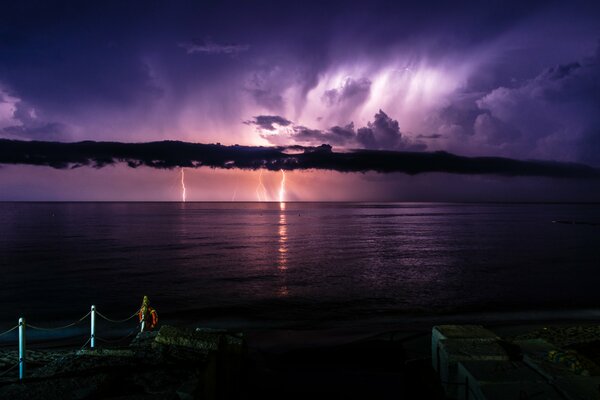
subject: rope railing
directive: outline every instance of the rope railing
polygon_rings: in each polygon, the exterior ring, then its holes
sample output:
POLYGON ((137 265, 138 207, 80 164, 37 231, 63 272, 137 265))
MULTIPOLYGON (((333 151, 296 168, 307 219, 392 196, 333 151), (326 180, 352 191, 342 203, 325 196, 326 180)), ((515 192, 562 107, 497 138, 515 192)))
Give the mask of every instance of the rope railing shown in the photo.
POLYGON ((137 332, 137 329, 134 329, 125 336, 122 337, 117 339, 107 339, 99 337, 96 339, 102 342, 111 344, 118 343, 122 342, 122 341, 131 337, 137 332))
POLYGON ((74 322, 64 326, 48 328, 46 327, 40 327, 27 323, 26 326, 35 330, 46 331, 56 331, 66 329, 77 325, 85 320, 91 313, 91 311, 85 315, 78 320, 74 322))
POLYGON ((0 337, 1 337, 15 330, 20 326, 16 325, 15 326, 1 333, 0 332, 0 337))
POLYGON ((13 366, 2 372, 0 372, 0 377, 2 377, 6 375, 13 370, 19 366, 19 363, 17 363, 13 365, 13 366))
POLYGON ((80 351, 82 350, 90 343, 91 339, 92 338, 88 338, 86 342, 81 346, 80 351))
POLYGON ((112 323, 121 323, 126 322, 137 316, 140 310, 139 308, 138 310, 129 317, 121 320, 117 320, 111 319, 105 316, 99 312, 97 310, 96 314, 105 320, 112 323))
POLYGON ((25 375, 26 353, 26 328, 40 331, 53 332, 70 328, 79 325, 90 316, 90 334, 87 340, 79 350, 83 350, 89 343, 90 349, 95 350, 95 339, 107 343, 118 343, 134 335, 138 330, 141 325, 143 331, 144 329, 143 319, 134 329, 124 337, 114 340, 105 339, 96 337, 96 315, 110 323, 124 323, 136 317, 142 308, 137 309, 135 313, 124 319, 111 319, 97 311, 95 306, 92 304, 90 311, 82 317, 71 323, 63 326, 55 327, 43 327, 34 325, 26 322, 25 318, 19 318, 19 324, 1 333, 0 337, 8 334, 18 328, 19 350, 18 355, 19 359, 17 364, 5 371, 0 373, 1 377, 19 366, 19 380, 23 380, 25 375))

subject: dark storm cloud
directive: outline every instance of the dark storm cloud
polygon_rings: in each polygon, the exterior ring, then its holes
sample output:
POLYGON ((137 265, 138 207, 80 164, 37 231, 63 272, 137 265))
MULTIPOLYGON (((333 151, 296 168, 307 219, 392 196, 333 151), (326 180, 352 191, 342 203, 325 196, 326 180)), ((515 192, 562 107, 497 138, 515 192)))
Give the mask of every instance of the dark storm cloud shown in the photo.
POLYGON ((15 95, 42 110, 59 113, 76 110, 92 106, 128 107, 146 103, 161 96, 163 91, 154 80, 148 65, 137 53, 137 50, 121 40, 114 40, 111 36, 95 37, 100 32, 92 32, 82 36, 79 32, 71 32, 66 28, 52 27, 47 33, 38 31, 20 31, 18 37, 6 39, 0 49, 0 79, 14 90, 15 95))
POLYGON ((18 137, 23 138, 32 139, 56 140, 63 139, 68 129, 66 126, 60 123, 46 123, 44 124, 25 126, 18 125, 6 127, 0 130, 0 136, 18 137))
POLYGON ((286 105, 300 108, 306 104, 306 94, 318 84, 320 74, 327 70, 327 54, 319 44, 303 43, 289 55, 290 44, 286 44, 285 48, 270 49, 268 53, 255 59, 244 83, 244 89, 250 96, 256 104, 265 108, 271 112, 281 113, 286 105), (285 93, 291 88, 297 89, 296 94, 291 96, 285 93))
POLYGON ((437 115, 440 120, 440 124, 437 129, 453 136, 471 136, 475 133, 473 127, 476 119, 483 112, 479 108, 476 103, 485 93, 476 92, 474 93, 455 93, 453 97, 448 105, 437 110, 437 115))
POLYGON ((209 39, 206 39, 202 41, 196 41, 186 42, 178 44, 178 46, 184 48, 188 54, 200 53, 209 54, 223 54, 232 55, 249 50, 250 46, 249 45, 235 44, 220 44, 216 43, 209 39))
POLYGON ((253 120, 243 122, 250 125, 254 125, 261 129, 268 130, 274 130, 275 128, 274 124, 282 126, 287 126, 292 124, 292 122, 280 116, 274 115, 258 115, 260 116, 255 116, 253 120))
MULTIPOLYGON (((0 128, 0 137, 8 138, 27 139, 51 141, 68 139, 69 127, 62 123, 58 122, 49 122, 39 118, 36 113, 35 109, 22 101, 17 101, 12 104, 14 104, 14 109, 10 117, 10 121, 14 124, 0 128)), ((0 96, 0 103, 3 99, 0 96)))
MULTIPOLYGON (((4 3, 0 15, 0 84, 10 88, 14 95, 36 109, 43 118, 35 125, 10 127, 11 135, 49 139, 60 130, 58 125, 77 127, 77 139, 149 140, 173 132, 174 138, 184 137, 208 114, 216 126, 234 127, 242 118, 259 113, 280 114, 300 119, 309 92, 318 86, 321 78, 341 72, 358 73, 337 87, 326 86, 315 98, 331 115, 316 113, 301 120, 308 121, 320 114, 335 127, 320 131, 305 128, 297 133, 308 144, 318 143, 323 136, 333 144, 354 141, 356 147, 408 149, 405 135, 385 134, 394 131, 393 125, 356 128, 345 123, 356 119, 355 111, 369 98, 374 99, 371 86, 378 76, 368 74, 377 68, 397 68, 412 60, 416 69, 424 60, 429 68, 448 61, 448 70, 474 54, 483 54, 492 61, 478 69, 479 76, 471 78, 473 88, 484 93, 465 106, 450 98, 443 131, 409 129, 415 133, 432 132, 448 137, 457 132, 481 138, 487 145, 503 147, 503 155, 522 156, 544 135, 535 134, 549 125, 542 121, 531 129, 514 121, 518 112, 500 113, 491 97, 479 106, 477 100, 503 86, 513 90, 517 84, 505 85, 515 75, 521 84, 542 57, 573 46, 562 37, 550 20, 518 32, 508 46, 519 51, 508 57, 496 47, 502 36, 550 9, 566 9, 573 26, 598 15, 598 3, 542 1, 469 2, 465 3, 409 1, 405 2, 288 1, 275 7, 268 1, 244 2, 92 2, 58 1, 24 1, 4 3), (520 43, 534 33, 545 34, 553 48, 539 51, 534 58, 520 43), (251 98, 248 105, 240 90, 251 98), (215 37, 197 42, 189 39, 215 37), (396 59, 403 58, 400 65, 392 65, 396 59)), ((589 124, 581 130, 575 158, 595 162, 590 146, 597 149, 597 124, 589 124)), ((580 68, 573 66, 554 71, 556 80, 567 80, 587 67, 582 62, 580 68)), ((563 145, 550 143, 546 145, 560 153, 563 145)), ((235 143, 239 138, 225 137, 223 141, 235 143)), ((384 104, 373 105, 394 112, 384 104)), ((575 33, 579 40, 587 33, 575 33)), ((577 120, 566 114, 566 121, 577 120)))
POLYGON ((270 89, 266 89, 255 87, 249 87, 245 90, 253 97, 257 104, 265 107, 270 110, 279 110, 283 107, 284 103, 283 96, 277 93, 277 91, 270 89))
POLYGON ((474 122, 474 132, 485 139, 486 143, 496 146, 500 146, 508 143, 511 144, 516 142, 522 134, 518 129, 508 124, 486 112, 484 112, 477 116, 474 122))
POLYGON ((597 111, 600 107, 600 45, 593 53, 576 61, 568 60, 563 63, 540 68, 534 75, 526 79, 517 79, 494 85, 484 91, 479 91, 480 82, 471 82, 460 90, 450 95, 443 107, 431 113, 431 121, 438 119, 437 126, 428 126, 429 130, 444 136, 446 149, 471 154, 491 154, 522 158, 540 158, 583 162, 593 165, 600 165, 600 115, 597 111))
MULTIPOLYGON (((546 2, 522 2, 491 4, 484 7, 475 3, 459 7, 441 2, 433 6, 424 2, 391 3, 384 1, 375 1, 368 7, 361 3, 293 1, 275 7, 268 1, 230 3, 220 2, 149 3, 143 2, 92 2, 58 1, 50 3, 28 0, 4 4, 0 18, 0 76, 21 97, 37 106, 64 112, 80 107, 96 107, 103 104, 130 107, 162 94, 162 87, 154 78, 146 63, 147 57, 160 64, 163 71, 171 72, 174 86, 178 87, 187 81, 210 81, 227 73, 219 63, 202 64, 200 75, 196 64, 187 68, 171 49, 178 43, 187 53, 232 54, 247 51, 251 43, 256 42, 268 64, 270 52, 274 47, 280 59, 300 70, 305 92, 315 85, 318 74, 328 66, 330 39, 335 38, 336 44, 354 49, 364 43, 354 43, 358 34, 368 43, 370 53, 392 48, 407 34, 452 30, 465 42, 488 37, 541 8, 546 2), (219 41, 189 41, 189 37, 218 37, 219 41), (460 32, 455 29, 457 21, 477 20, 476 24, 461 23, 460 32)), ((256 88, 258 98, 277 99, 279 92, 268 94, 269 88, 256 88)))
POLYGON ((541 143, 552 143, 551 147, 545 150, 548 155, 556 157, 561 154, 568 154, 571 158, 594 164, 600 164, 600 150, 598 136, 600 128, 600 54, 600 46, 594 55, 575 62, 547 68, 534 78, 521 85, 510 88, 501 87, 492 91, 476 102, 482 113, 476 118, 474 126, 475 132, 492 144, 510 144, 513 148, 513 154, 524 153, 530 149, 538 149, 541 143))
POLYGON ((505 158, 489 157, 468 158, 443 152, 428 153, 363 150, 339 153, 331 151, 331 146, 307 147, 298 146, 282 147, 225 146, 217 144, 196 144, 172 141, 142 143, 88 142, 71 143, 0 140, 0 164, 24 164, 66 168, 89 166, 98 168, 117 163, 125 163, 131 167, 147 166, 154 168, 203 167, 237 169, 299 170, 318 169, 345 172, 362 172, 373 171, 381 173, 401 172, 411 174, 430 172, 442 172, 464 174, 491 174, 509 176, 539 176, 563 178, 587 178, 600 179, 600 170, 583 165, 541 161, 522 161, 505 158))
MULTIPOLYGON (((336 146, 356 145, 356 134, 353 122, 343 127, 337 126, 332 127, 327 130, 312 129, 302 126, 295 126, 290 138, 293 142, 302 143, 313 143, 311 144, 325 143, 336 146)), ((270 139, 265 134, 265 138, 270 139)))
POLYGON ((362 144, 364 148, 371 149, 394 149, 401 145, 402 137, 400 130, 398 121, 394 120, 391 118, 381 110, 374 116, 374 121, 368 123, 366 127, 359 128, 357 132, 357 141, 362 144))
POLYGON ((380 109, 375 115, 372 122, 368 122, 367 126, 356 129, 352 122, 344 126, 334 126, 326 130, 312 129, 299 125, 293 125, 292 122, 282 117, 264 116, 268 124, 258 124, 258 117, 254 123, 257 127, 268 130, 274 130, 270 118, 280 118, 287 123, 278 125, 290 126, 288 133, 274 135, 262 133, 262 137, 274 144, 283 141, 294 143, 317 145, 324 143, 335 146, 378 150, 377 149, 420 151, 426 149, 426 145, 422 143, 413 141, 403 137, 398 121, 391 118, 380 109))
POLYGON ((350 78, 345 79, 341 87, 326 90, 322 98, 325 103, 329 105, 333 105, 345 102, 356 102, 361 103, 368 97, 372 81, 366 78, 355 79, 348 77, 350 78))

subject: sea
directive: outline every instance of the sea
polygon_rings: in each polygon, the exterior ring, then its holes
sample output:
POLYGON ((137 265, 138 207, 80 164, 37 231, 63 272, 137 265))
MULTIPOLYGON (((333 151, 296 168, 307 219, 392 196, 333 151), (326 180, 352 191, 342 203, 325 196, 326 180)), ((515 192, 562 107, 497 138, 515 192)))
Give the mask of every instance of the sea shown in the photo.
MULTIPOLYGON (((145 294, 158 313, 160 322, 204 327, 249 330, 317 331, 362 329, 377 332, 412 324, 416 321, 526 320, 541 319, 600 319, 600 204, 343 203, 288 203, 232 202, 216 203, 6 202, 0 204, 0 333, 14 326, 22 316, 30 325, 47 329, 28 329, 34 339, 51 339, 80 335, 89 330, 89 318, 76 322, 95 306, 99 314, 115 321, 129 318, 136 312, 145 294), (51 330, 74 323, 66 329, 51 330)), ((136 317, 120 323, 97 319, 107 338, 136 328, 136 317)), ((13 332, 0 338, 0 343, 14 341, 13 332)))

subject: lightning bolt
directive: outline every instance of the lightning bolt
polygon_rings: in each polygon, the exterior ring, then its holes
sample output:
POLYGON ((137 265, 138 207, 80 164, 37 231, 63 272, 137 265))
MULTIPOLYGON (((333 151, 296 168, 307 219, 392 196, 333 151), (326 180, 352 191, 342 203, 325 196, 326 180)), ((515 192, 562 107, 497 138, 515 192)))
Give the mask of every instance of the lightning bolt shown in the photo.
POLYGON ((286 180, 285 171, 283 170, 281 170, 282 176, 280 185, 279 196, 279 201, 280 203, 284 203, 285 201, 285 186, 286 180))
POLYGON ((259 202, 266 201, 267 199, 267 194, 266 189, 262 182, 262 174, 263 172, 261 168, 259 175, 259 182, 257 187, 256 190, 257 197, 259 202))
POLYGON ((184 178, 185 178, 184 171, 183 167, 182 169, 181 167, 181 179, 182 197, 182 202, 186 202, 186 190, 184 178))

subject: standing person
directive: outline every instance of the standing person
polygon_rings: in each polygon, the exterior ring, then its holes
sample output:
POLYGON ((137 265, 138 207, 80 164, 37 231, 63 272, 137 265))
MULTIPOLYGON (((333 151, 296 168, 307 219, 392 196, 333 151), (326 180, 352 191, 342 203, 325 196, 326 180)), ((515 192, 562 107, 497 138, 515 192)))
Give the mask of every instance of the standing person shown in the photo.
POLYGON ((139 320, 142 325, 142 331, 151 330, 157 326, 158 322, 158 318, 156 310, 150 306, 149 299, 146 295, 145 297, 144 295, 142 305, 139 311, 139 320))

